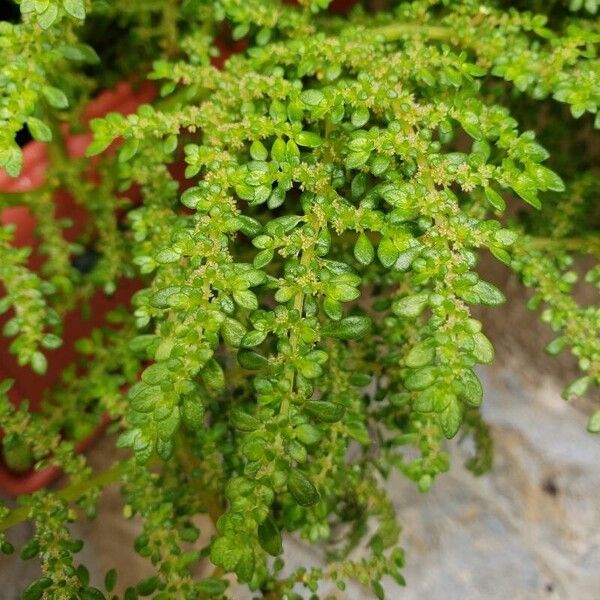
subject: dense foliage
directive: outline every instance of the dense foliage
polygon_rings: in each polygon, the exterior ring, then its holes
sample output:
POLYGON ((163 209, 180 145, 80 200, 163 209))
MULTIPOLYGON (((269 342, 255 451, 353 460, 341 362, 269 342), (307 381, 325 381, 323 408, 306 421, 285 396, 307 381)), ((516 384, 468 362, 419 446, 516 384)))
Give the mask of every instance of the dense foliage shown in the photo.
MULTIPOLYGON (((17 178, 24 162, 17 138, 25 131, 50 146, 51 165, 44 186, 26 193, 0 193, 0 208, 26 205, 36 217, 45 261, 41 271, 28 268, 28 250, 11 246, 12 228, 0 228, 0 311, 11 314, 3 330, 18 361, 43 374, 49 353, 61 343, 61 315, 100 289, 111 295, 123 278, 140 277, 144 286, 105 328, 78 342, 82 362, 68 369, 39 414, 11 407, 8 380, 0 387, 4 461, 15 469, 60 464, 70 480, 64 488, 23 497, 15 510, 0 508, 1 530, 29 518, 36 527, 20 555, 41 560, 43 575, 25 591, 23 598, 111 598, 117 573, 109 571, 102 592, 76 557, 83 543, 70 537, 69 523, 80 515, 92 517, 103 487, 121 481, 125 518, 140 516, 144 524, 134 550, 154 563, 157 575, 124 592, 123 599, 226 598, 230 573, 264 599, 318 597, 323 582, 357 580, 383 599, 387 575, 402 585, 399 528, 383 484, 390 473, 399 470, 425 492, 449 466, 443 442, 461 430, 475 439, 477 453, 467 466, 479 474, 491 465, 491 439, 478 411, 484 392, 473 367, 493 361, 494 349, 470 309, 505 302, 503 293, 477 274, 478 257, 487 250, 533 289, 530 304, 557 333, 547 352, 570 348, 584 374, 564 392, 569 399, 600 383, 600 308, 577 303, 572 294, 581 279, 596 287, 600 281, 597 198, 600 189, 597 161, 600 92, 599 29, 596 1, 515 2, 459 0, 361 2, 350 12, 328 9, 329 0, 113 0, 20 0, 13 21, 0 22, 0 166, 17 178), (147 77, 156 82, 157 99, 128 117, 115 113, 91 121, 94 138, 86 158, 68 159, 62 138, 69 131, 81 131, 82 109, 98 91, 126 78, 135 86, 147 77), (95 474, 73 444, 107 412, 129 457, 95 474), (65 241, 51 199, 58 188, 67 190, 91 216, 81 240, 65 241), (282 534, 289 532, 326 548, 327 568, 287 565, 282 534), (91 269, 79 269, 76 258, 87 248, 96 258, 91 269), (205 513, 216 527, 199 538, 197 515, 205 513), (210 578, 195 578, 196 567, 207 560, 215 566, 210 578), (139 189, 139 202, 122 196, 128 189, 139 189), (101 177, 86 177, 92 162, 101 177), (118 152, 104 151, 120 139, 118 152)), ((600 432, 600 412, 595 412, 588 430, 600 432)), ((13 551, 8 532, 1 543, 6 554, 13 551)))

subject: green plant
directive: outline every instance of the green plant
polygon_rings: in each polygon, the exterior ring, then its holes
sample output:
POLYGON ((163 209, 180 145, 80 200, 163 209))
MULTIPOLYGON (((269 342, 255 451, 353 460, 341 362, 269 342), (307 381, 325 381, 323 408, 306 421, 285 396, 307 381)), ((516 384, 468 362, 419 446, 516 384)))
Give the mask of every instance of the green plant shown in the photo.
MULTIPOLYGON (((491 465, 490 435, 478 412, 484 392, 473 367, 493 361, 494 349, 471 314, 471 305, 499 305, 505 295, 477 274, 477 258, 486 251, 517 273, 533 292, 530 303, 557 334, 547 352, 571 348, 584 375, 565 390, 567 400, 600 383, 600 309, 578 304, 572 295, 579 278, 598 286, 600 269, 579 258, 600 258, 595 202, 599 189, 597 161, 600 92, 599 27, 596 2, 481 2, 469 1, 364 2, 345 15, 327 13, 328 0, 184 0, 20 0, 21 22, 0 24, 0 165, 17 177, 23 161, 14 135, 26 124, 33 137, 49 144, 52 164, 44 187, 24 194, 0 194, 0 207, 25 205, 37 216, 46 261, 40 273, 27 269, 27 251, 11 247, 11 229, 3 228, 0 239, 0 277, 5 288, 0 311, 15 310, 4 329, 19 360, 41 374, 46 368, 45 350, 60 345, 60 313, 100 288, 112 294, 122 277, 141 276, 145 288, 134 296, 132 308, 114 315, 117 324, 79 342, 84 375, 69 369, 39 415, 10 406, 3 383, 0 407, 7 460, 62 465, 71 481, 59 491, 44 490, 22 499, 15 510, 0 509, 0 530, 30 518, 36 529, 20 555, 41 558, 43 576, 28 587, 23 598, 111 598, 116 573, 107 574, 104 593, 90 585, 86 568, 76 560, 83 543, 70 537, 68 525, 79 512, 91 517, 103 487, 121 481, 126 519, 139 514, 144 525, 134 549, 156 566, 156 576, 125 592, 125 600, 151 595, 158 599, 228 597, 226 573, 233 573, 259 597, 292 599, 318 593, 320 581, 357 579, 383 598, 382 577, 403 583, 399 528, 382 482, 396 469, 426 491, 449 466, 443 443, 463 428, 476 440, 477 454, 467 466, 479 474, 491 465), (78 131, 83 108, 96 91, 123 78, 146 76, 157 82, 159 98, 127 117, 115 113, 91 122, 94 138, 87 155, 100 154, 100 183, 85 178, 91 159, 68 160, 62 142, 63 122, 78 131), (65 413, 72 424, 107 411, 113 419, 119 446, 133 453, 104 472, 94 473, 64 434, 65 413), (77 244, 67 243, 53 211, 52 194, 66 187, 93 219, 77 244), (328 548, 329 566, 283 571, 282 534, 288 531, 328 548), (86 245, 94 247, 100 257, 89 273, 78 272, 70 259, 86 245), (193 518, 207 513, 217 532, 200 548, 193 518), (235 39, 248 45, 219 68, 210 62, 235 39), (215 567, 210 578, 194 579, 191 567, 209 559, 215 567), (142 202, 127 202, 119 194, 138 184, 142 202), (354 561, 347 555, 366 538, 366 558, 354 561), (172 174, 185 161, 185 185, 172 174), (123 142, 116 154, 102 153, 117 139, 123 142), (122 31, 117 40, 102 33, 122 31)), ((600 432, 600 410, 590 418, 589 431, 600 432)))

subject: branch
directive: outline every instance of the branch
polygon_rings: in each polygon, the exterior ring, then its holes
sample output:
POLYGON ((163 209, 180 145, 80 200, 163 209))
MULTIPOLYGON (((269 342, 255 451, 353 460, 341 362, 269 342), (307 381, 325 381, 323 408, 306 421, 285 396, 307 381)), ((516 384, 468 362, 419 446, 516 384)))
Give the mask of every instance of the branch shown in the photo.
MULTIPOLYGON (((85 481, 79 482, 66 487, 56 493, 57 497, 68 502, 73 502, 77 500, 91 488, 98 486, 103 488, 118 480, 129 465, 128 460, 115 465, 85 481)), ((30 506, 26 504, 12 510, 0 523, 0 532, 4 531, 28 519, 29 519, 30 506)))

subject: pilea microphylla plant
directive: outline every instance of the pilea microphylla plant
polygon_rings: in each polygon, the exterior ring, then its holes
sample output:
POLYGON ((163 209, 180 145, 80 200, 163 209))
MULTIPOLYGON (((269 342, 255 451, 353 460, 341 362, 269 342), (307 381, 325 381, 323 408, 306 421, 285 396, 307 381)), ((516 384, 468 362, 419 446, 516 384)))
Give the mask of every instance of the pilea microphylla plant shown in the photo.
MULTIPOLYGON (((600 21, 595 0, 504 1, 438 0, 355 2, 252 0, 17 0, 0 22, 0 166, 14 179, 22 173, 24 133, 47 144, 49 163, 43 186, 0 195, 0 208, 26 207, 36 217, 43 267, 30 268, 27 249, 13 245, 14 226, 0 229, 0 273, 5 342, 19 363, 42 375, 62 339, 61 315, 88 300, 96 290, 112 295, 126 277, 142 282, 130 305, 109 314, 109 325, 76 342, 82 358, 66 370, 38 413, 9 402, 11 379, 0 384, 4 463, 10 468, 61 466, 67 482, 20 498, 16 509, 0 508, 1 549, 12 553, 10 527, 30 519, 33 535, 20 550, 23 559, 39 557, 42 575, 24 590, 24 599, 153 598, 157 599, 236 598, 232 582, 245 584, 253 598, 280 599, 321 598, 355 580, 379 598, 397 598, 403 562, 397 522, 383 482, 398 470, 425 492, 450 465, 443 442, 461 431, 475 440, 475 454, 466 466, 478 475, 491 466, 491 438, 479 412, 484 390, 473 368, 493 361, 494 352, 471 308, 502 304, 504 293, 478 275, 478 257, 490 253, 532 288, 530 304, 557 334, 546 350, 553 355, 569 347, 583 374, 564 391, 568 400, 600 383, 600 308, 581 304, 572 296, 578 282, 600 285, 597 199, 600 188, 597 164, 600 91, 600 21), (84 543, 70 536, 74 519, 94 516, 103 488, 120 483, 125 518, 141 517, 143 528, 134 549, 154 565, 155 575, 121 592, 116 570, 99 582, 76 557, 84 543), (114 112, 90 122, 94 138, 84 158, 68 158, 64 136, 86 130, 81 118, 92 97, 124 80, 134 88, 152 79, 156 98, 128 116, 114 112), (76 429, 108 413, 125 458, 97 473, 75 451, 76 429), (54 214, 56 190, 67 190, 88 217, 75 241, 62 236, 67 223, 54 214), (323 567, 298 565, 284 543, 289 534, 325 548, 323 567)), ((600 410, 590 417, 589 432, 600 432, 600 410)))

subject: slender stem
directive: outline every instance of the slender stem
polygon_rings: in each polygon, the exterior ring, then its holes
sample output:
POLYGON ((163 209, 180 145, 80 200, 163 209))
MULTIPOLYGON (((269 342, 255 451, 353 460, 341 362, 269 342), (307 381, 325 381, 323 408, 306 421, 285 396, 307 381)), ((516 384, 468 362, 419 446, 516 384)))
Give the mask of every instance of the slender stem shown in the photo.
MULTIPOLYGON (((290 381, 291 382, 290 395, 285 397, 282 402, 280 410, 281 415, 288 415, 290 404, 290 397, 293 392, 295 381, 296 368, 291 370, 290 381)), ((303 288, 295 295, 294 299, 293 308, 298 311, 300 315, 300 320, 302 317, 304 308, 305 294, 303 288)), ((313 257, 314 248, 312 245, 302 251, 300 262, 301 266, 309 267, 313 257)), ((298 340, 294 332, 292 331, 289 337, 289 342, 293 353, 296 353, 298 340)), ((317 238, 318 230, 314 237, 317 238)))
POLYGON ((218 520, 224 511, 223 504, 217 496, 208 492, 198 485, 197 480, 193 477, 194 466, 194 458, 189 451, 186 445, 185 437, 181 433, 178 437, 178 449, 177 456, 181 464, 188 476, 191 483, 194 487, 196 492, 201 500, 215 528, 218 520))
MULTIPOLYGON (((80 498, 87 491, 91 488, 98 486, 103 488, 118 480, 125 471, 129 464, 128 461, 123 461, 96 475, 87 480, 72 484, 64 488, 56 493, 57 497, 68 502, 73 502, 80 498)), ((0 532, 4 531, 28 519, 30 508, 27 504, 12 510, 0 523, 0 532)))
POLYGON ((164 4, 163 13, 163 25, 165 33, 166 52, 169 57, 176 55, 177 49, 178 29, 177 24, 178 8, 172 0, 166 0, 164 4))
MULTIPOLYGON (((117 481, 129 466, 129 461, 125 461, 117 463, 108 469, 99 473, 87 480, 75 483, 64 488, 56 493, 57 497, 68 502, 73 502, 77 500, 90 489, 97 486, 103 488, 117 481)), ((28 505, 24 505, 10 511, 10 512, 4 519, 0 521, 0 532, 4 531, 28 519, 30 509, 28 505)), ((211 519, 215 525, 223 510, 223 508, 217 497, 202 490, 197 490, 201 498, 211 519)))
POLYGON ((394 24, 373 28, 368 31, 375 36, 381 36, 387 41, 394 41, 406 35, 421 35, 428 38, 443 41, 450 41, 456 33, 451 28, 439 26, 430 26, 413 23, 394 23, 394 24))
POLYGON ((574 252, 595 253, 600 253, 600 241, 598 238, 590 237, 559 238, 539 237, 531 237, 528 242, 531 245, 538 248, 543 248, 555 246, 560 246, 574 252))

